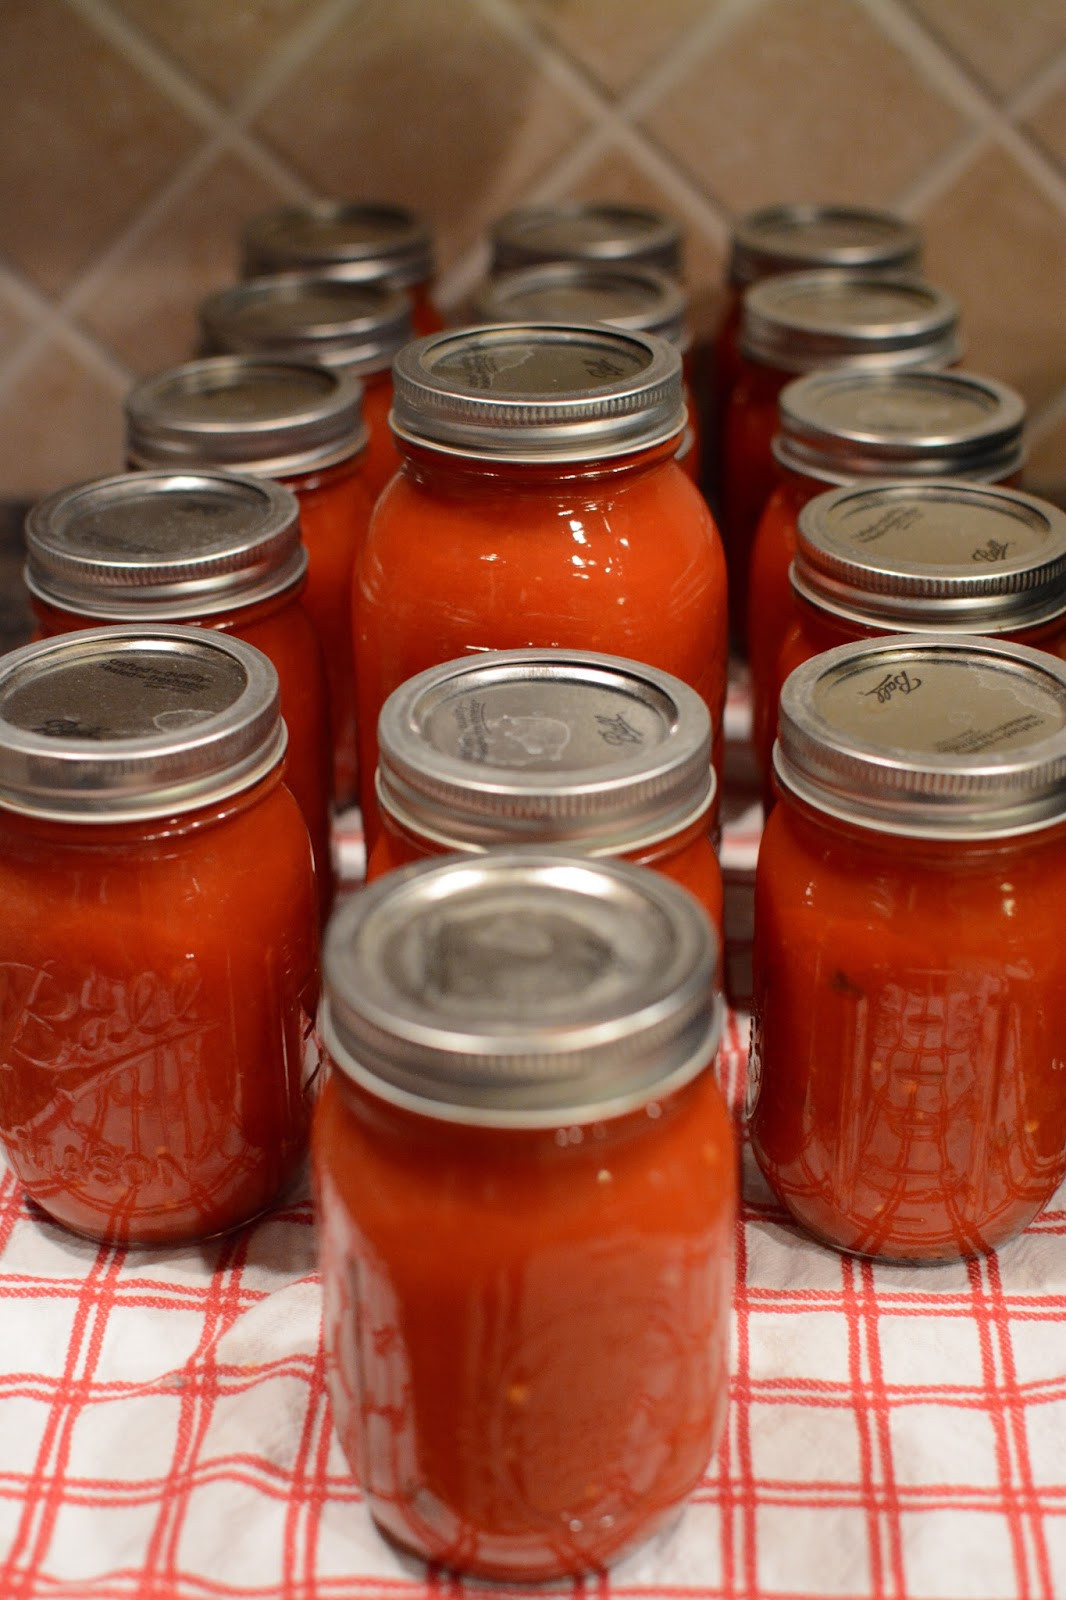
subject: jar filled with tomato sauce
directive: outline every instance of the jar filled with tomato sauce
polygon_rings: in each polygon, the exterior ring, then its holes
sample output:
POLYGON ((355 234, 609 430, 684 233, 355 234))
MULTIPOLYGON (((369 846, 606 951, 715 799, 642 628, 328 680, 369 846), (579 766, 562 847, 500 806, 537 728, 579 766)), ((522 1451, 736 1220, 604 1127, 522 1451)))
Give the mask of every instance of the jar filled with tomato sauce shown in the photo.
POLYGON ((686 422, 680 356, 673 346, 653 336, 598 327, 532 324, 461 329, 407 345, 395 362, 393 428, 405 463, 376 506, 356 579, 355 626, 363 813, 373 842, 377 718, 387 696, 405 680, 433 665, 489 649, 560 647, 622 655, 672 673, 700 693, 708 707, 719 747, 727 661, 725 567, 718 533, 704 500, 674 458, 686 422))
POLYGON ((716 790, 709 715, 702 699, 678 679, 637 663, 583 651, 494 651, 431 668, 389 695, 379 719, 377 800, 383 827, 368 864, 368 881, 409 862, 450 851, 474 853, 529 844, 576 849, 587 855, 620 857, 653 868, 681 883, 700 900, 722 938, 722 874, 707 830, 716 790))
POLYGON ((742 369, 739 342, 743 291, 765 278, 814 270, 902 273, 918 270, 922 244, 916 227, 890 212, 862 207, 802 203, 765 207, 741 216, 733 232, 727 275, 727 296, 715 346, 715 385, 720 413, 742 369))
POLYGON ((610 202, 565 202, 560 204, 519 207, 505 214, 491 228, 490 241, 493 274, 550 262, 578 261, 593 265, 646 265, 661 270, 677 280, 681 275, 682 240, 678 224, 670 217, 654 208, 610 202))
POLYGON ((374 499, 362 470, 368 434, 362 417, 360 384, 356 378, 313 365, 248 356, 214 356, 173 368, 137 383, 126 398, 127 455, 133 468, 180 468, 212 466, 276 480, 293 489, 299 503, 302 538, 308 552, 307 584, 303 600, 322 645, 330 694, 334 800, 340 807, 351 803, 356 792, 356 743, 350 596, 355 562, 369 522, 374 499))
POLYGON ((299 1169, 306 1153, 314 1059, 310 1041, 318 994, 317 905, 308 830, 282 775, 285 740, 275 669, 257 649, 209 629, 156 626, 85 630, 31 644, 0 659, 0 979, 3 1001, 0 1142, 26 1193, 54 1220, 77 1232, 117 1243, 175 1243, 199 1239, 242 1224, 269 1206, 299 1169))
POLYGON ((242 230, 242 276, 247 279, 293 271, 310 271, 364 284, 380 284, 406 291, 413 302, 414 329, 420 336, 441 330, 442 323, 431 296, 434 269, 432 240, 429 228, 421 218, 403 207, 365 202, 321 200, 272 208, 253 217, 242 230))
POLYGON ((307 554, 300 541, 299 508, 292 492, 271 481, 192 469, 184 472, 143 472, 110 477, 60 491, 32 508, 25 523, 27 558, 25 576, 41 638, 113 622, 148 625, 163 621, 203 626, 235 636, 263 651, 278 672, 281 710, 288 732, 284 779, 299 804, 311 838, 323 919, 330 909, 333 878, 330 851, 331 756, 328 695, 321 645, 300 600, 306 583, 307 554))
POLYGON ((1016 484, 1024 462, 1025 402, 1013 389, 986 376, 960 371, 883 371, 847 368, 808 375, 785 386, 779 398, 779 429, 772 446, 780 477, 758 523, 750 560, 747 641, 752 684, 753 723, 757 731, 775 712, 771 683, 782 638, 796 615, 788 573, 796 549, 798 516, 804 504, 829 488, 864 479, 914 479, 959 477, 985 483, 1016 484))
MULTIPOLYGON (((487 281, 476 297, 475 312, 484 322, 567 321, 582 323, 601 322, 616 327, 650 333, 668 340, 680 350, 684 359, 690 343, 687 315, 688 297, 676 279, 659 269, 639 264, 568 261, 540 264, 503 273, 487 281)), ((700 477, 700 450, 697 412, 686 374, 685 399, 689 419, 676 458, 696 483, 700 477)))
POLYGON ((392 400, 391 367, 395 354, 412 336, 411 302, 405 292, 380 283, 361 283, 310 273, 292 272, 257 279, 215 292, 200 304, 199 317, 206 348, 220 353, 246 354, 300 362, 314 362, 358 378, 362 385, 362 415, 369 435, 361 469, 374 499, 398 468, 399 460, 387 422, 392 400))
POLYGON ((601 1568, 672 1519, 703 1477, 720 1432, 726 1404, 736 1171, 731 1126, 711 1068, 721 1030, 714 936, 694 898, 655 872, 563 854, 526 851, 424 863, 352 897, 332 921, 326 941, 323 1034, 334 1067, 316 1112, 314 1139, 328 1381, 336 1430, 378 1528, 418 1556, 492 1579, 545 1580, 601 1568))
POLYGON ((902 630, 971 633, 1003 637, 1066 659, 1066 515, 1053 505, 1018 491, 947 480, 926 484, 894 483, 847 487, 814 498, 799 514, 797 554, 790 570, 795 614, 781 641, 770 691, 774 715, 762 732, 761 767, 769 773, 780 687, 794 667, 833 646, 902 630))
POLYGON ((746 645, 749 569, 756 528, 778 479, 771 445, 778 430, 778 398, 791 377, 818 369, 843 367, 879 371, 952 366, 960 357, 957 304, 947 293, 917 280, 823 271, 774 277, 752 286, 743 297, 740 339, 742 368, 731 393, 725 424, 725 455, 723 467, 723 526, 730 577, 731 622, 738 647, 746 645))
POLYGON ((784 684, 774 766, 780 796, 763 835, 756 882, 750 1127, 754 1152, 773 1189, 798 1222, 819 1239, 849 1251, 899 1261, 942 1261, 992 1249, 1023 1229, 1048 1201, 1066 1173, 1066 946, 1059 935, 1066 885, 1066 664, 1040 651, 976 637, 898 635, 839 647, 800 666, 784 684))

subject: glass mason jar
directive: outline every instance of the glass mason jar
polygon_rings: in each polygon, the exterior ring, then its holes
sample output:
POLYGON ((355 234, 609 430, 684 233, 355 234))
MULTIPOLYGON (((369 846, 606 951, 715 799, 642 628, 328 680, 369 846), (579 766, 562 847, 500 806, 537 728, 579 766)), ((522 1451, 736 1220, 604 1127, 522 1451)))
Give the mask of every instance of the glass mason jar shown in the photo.
POLYGON ((288 740, 283 778, 299 804, 311 838, 323 921, 331 908, 333 885, 330 832, 331 758, 328 691, 320 642, 300 600, 306 583, 307 554, 300 542, 299 507, 291 491, 269 481, 204 471, 121 474, 63 490, 34 506, 26 519, 26 581, 41 638, 114 622, 148 625, 163 621, 207 627, 237 637, 261 650, 276 668, 288 740))
POLYGON ((780 796, 763 835, 756 880, 750 1123, 753 1150, 773 1189, 799 1223, 818 1238, 844 1250, 899 1261, 938 1261, 992 1249, 1023 1229, 1048 1201, 1066 1173, 1066 948, 1059 934, 1066 891, 1066 665, 1049 655, 990 639, 904 635, 838 647, 795 670, 784 687, 774 766, 780 796))
POLYGON ((703 1477, 721 1429, 726 1404, 736 1173, 731 1124, 711 1069, 721 1029, 711 925, 692 897, 654 872, 579 857, 528 851, 425 863, 351 898, 327 933, 324 1040, 333 1068, 315 1115, 314 1164, 319 1206, 327 1375, 336 1430, 378 1527, 424 1559, 496 1579, 552 1579, 601 1567, 672 1519, 703 1477))
POLYGON ((752 684, 753 720, 756 730, 776 713, 770 686, 781 641, 795 614, 788 569, 796 552, 798 516, 804 504, 829 488, 869 478, 923 480, 954 477, 995 484, 1017 483, 1024 461, 1025 401, 1014 390, 990 378, 971 373, 928 370, 886 372, 845 369, 801 377, 784 387, 779 398, 779 430, 772 444, 780 479, 768 500, 756 530, 749 567, 747 642, 752 684))
MULTIPOLYGON (((487 281, 476 296, 474 313, 484 322, 524 322, 542 320, 557 322, 596 323, 653 334, 674 344, 685 358, 691 341, 687 321, 688 296, 676 279, 659 269, 642 265, 560 261, 540 264, 503 273, 487 281)), ((685 401, 689 418, 677 459, 694 482, 699 483, 701 458, 698 418, 688 374, 685 377, 685 401)))
POLYGON ((772 713, 760 729, 759 767, 769 775, 781 685, 795 666, 836 645, 895 632, 973 633, 1001 637, 1066 658, 1066 515, 1051 504, 1017 491, 946 480, 937 482, 858 485, 817 496, 799 512, 797 553, 791 571, 794 616, 781 639, 767 698, 772 713))
POLYGON ((695 894, 722 936, 723 877, 707 830, 716 790, 709 714, 699 695, 671 675, 619 658, 571 650, 489 652, 431 668, 391 693, 379 718, 377 800, 383 828, 368 862, 368 882, 401 865, 450 851, 477 854, 526 844, 579 850, 583 855, 621 857, 662 872, 695 894))
POLYGON ((295 800, 281 781, 286 735, 279 713, 277 674, 264 655, 241 641, 204 629, 153 626, 88 630, 31 644, 0 659, 0 981, 6 1025, 0 1087, 0 1141, 24 1189, 54 1220, 79 1233, 121 1244, 193 1241, 242 1224, 268 1206, 299 1169, 306 1153, 314 1056, 310 1042, 318 995, 317 905, 308 834, 295 800))
POLYGON ((415 332, 421 336, 441 330, 443 324, 431 298, 434 266, 431 233, 424 221, 404 207, 363 202, 320 200, 271 208, 253 217, 242 230, 242 277, 248 279, 291 271, 312 271, 364 284, 379 283, 406 291, 412 299, 415 332))
POLYGON ((356 743, 350 599, 355 563, 373 509, 373 498, 362 470, 368 433, 362 418, 360 386, 357 379, 316 366, 247 356, 214 356, 177 367, 137 383, 126 398, 127 452, 130 465, 137 468, 212 466, 277 480, 290 487, 299 501, 302 538, 309 554, 305 604, 322 644, 330 695, 334 798, 339 807, 351 803, 356 793, 356 743))
POLYGON ((715 345, 715 384, 719 415, 723 417, 730 393, 742 370, 739 342, 743 291, 765 278, 814 270, 901 273, 918 271, 922 244, 916 227, 890 212, 866 208, 825 204, 788 204, 758 209, 740 217, 733 234, 728 268, 726 301, 715 345))
POLYGON ((359 567, 354 599, 363 814, 371 845, 377 833, 373 783, 377 718, 388 694, 419 671, 465 654, 509 647, 589 649, 642 661, 678 676, 701 694, 710 712, 719 750, 727 664, 725 568, 718 534, 705 502, 673 458, 685 420, 679 353, 653 336, 600 328, 542 324, 462 329, 408 345, 396 360, 393 426, 405 464, 377 504, 359 567))
POLYGON ((681 233, 676 221, 654 208, 608 202, 571 202, 562 204, 520 207, 506 213, 489 231, 493 274, 550 262, 577 261, 596 266, 644 265, 659 269, 675 279, 681 278, 681 233))
POLYGON ((730 578, 731 622, 738 645, 745 645, 750 560, 757 525, 777 480, 771 443, 778 430, 779 395, 792 376, 820 369, 844 367, 879 371, 952 366, 960 357, 957 304, 947 293, 917 280, 822 271, 769 278, 747 290, 743 298, 740 346, 743 366, 731 393, 725 427, 725 456, 723 468, 723 527, 730 578))
POLYGON ((310 272, 294 272, 265 277, 217 291, 200 303, 199 316, 205 347, 213 351, 316 363, 358 378, 362 385, 362 414, 369 436, 361 470, 375 499, 400 465, 388 423, 392 400, 391 366, 397 351, 412 338, 412 307, 407 292, 381 283, 361 283, 310 272))

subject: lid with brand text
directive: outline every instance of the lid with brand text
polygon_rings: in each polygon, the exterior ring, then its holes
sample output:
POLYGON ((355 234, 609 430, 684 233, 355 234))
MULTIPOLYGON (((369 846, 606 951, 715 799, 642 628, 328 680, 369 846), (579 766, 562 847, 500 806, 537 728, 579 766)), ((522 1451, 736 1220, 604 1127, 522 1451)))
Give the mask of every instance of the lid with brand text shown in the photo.
POLYGON ((1021 396, 1004 384, 974 373, 927 370, 884 371, 843 368, 799 378, 785 386, 779 398, 780 431, 774 441, 774 455, 784 467, 823 481, 845 483, 859 477, 959 476, 997 483, 1019 472, 1024 462, 1023 433, 1026 406, 1021 396))
POLYGON ((792 580, 795 591, 812 605, 865 626, 1001 633, 1036 627, 1066 612, 1066 514, 1044 501, 1017 491, 947 480, 929 483, 859 485, 828 492, 809 502, 800 512, 792 580))
POLYGON ((394 364, 394 404, 390 420, 396 438, 468 457, 529 462, 590 460, 650 447, 677 437, 686 423, 680 354, 672 345, 651 335, 566 324, 531 323, 467 328, 432 335, 406 345, 394 364))
POLYGON ((215 350, 226 353, 246 353, 304 362, 311 361, 359 375, 369 375, 388 370, 396 353, 412 336, 411 303, 405 292, 382 283, 357 283, 305 271, 261 277, 214 293, 202 302, 198 313, 206 342, 215 350))
POLYGON ((503 216, 491 230, 493 273, 544 262, 573 260, 602 263, 640 263, 659 268, 673 277, 681 276, 681 236, 678 224, 665 214, 648 207, 609 203, 576 203, 517 208, 503 216))
POLYGON ((278 765, 287 744, 275 668, 262 653, 241 641, 206 629, 153 626, 88 629, 31 644, 0 658, 0 807, 44 818, 102 824, 181 814, 246 790, 278 765))
POLYGON ((411 212, 396 206, 370 203, 321 200, 304 204, 280 206, 256 215, 242 230, 243 274, 245 278, 292 270, 316 269, 362 282, 386 282, 400 289, 429 281, 433 270, 431 235, 425 223, 411 212))
POLYGON ((917 279, 826 270, 767 278, 745 291, 742 303, 740 345, 743 355, 754 363, 796 373, 843 365, 889 368, 952 365, 961 355, 958 306, 949 294, 917 279))
POLYGON ((638 1109, 682 1086, 711 1065, 721 1031, 721 1009, 716 991, 717 941, 706 915, 690 895, 662 875, 620 863, 529 850, 431 862, 383 879, 342 906, 329 925, 324 954, 323 1035, 338 1069, 371 1093, 432 1117, 460 1123, 518 1127, 547 1127, 596 1121, 638 1109))
POLYGON ((1066 820, 1066 663, 1041 651, 974 636, 918 636, 910 634, 836 647, 792 671, 782 690, 774 768, 781 787, 817 810, 862 827, 912 837, 993 838, 1025 833, 1066 820))
POLYGON ((654 268, 626 264, 616 265, 576 262, 552 262, 508 272, 488 281, 480 291, 475 309, 484 321, 513 322, 537 319, 585 324, 599 321, 612 326, 655 334, 682 348, 687 344, 686 324, 687 296, 675 279, 654 268))
POLYGON ((591 853, 621 853, 668 838, 705 816, 714 797, 710 716, 699 694, 669 674, 621 658, 559 650, 515 650, 468 657, 429 669, 398 688, 386 701, 379 720, 379 796, 383 812, 413 832, 452 848, 483 849, 525 843, 571 843, 591 853))
POLYGON ((291 491, 269 480, 204 471, 125 473, 62 490, 32 507, 26 521, 26 585, 42 601, 85 615, 126 621, 203 616, 258 602, 296 586, 306 573, 307 555, 300 541, 299 504, 291 491))
POLYGON ((730 282, 741 287, 771 275, 817 269, 880 270, 911 271, 917 266, 922 248, 917 228, 892 213, 867 208, 820 204, 776 205, 754 211, 740 218, 733 235, 729 274, 730 282))
POLYGON ((315 365, 244 355, 221 355, 190 362, 140 381, 125 397, 128 458, 135 467, 214 466, 268 476, 319 470, 351 458, 366 445, 367 433, 362 416, 362 388, 356 376, 315 365))

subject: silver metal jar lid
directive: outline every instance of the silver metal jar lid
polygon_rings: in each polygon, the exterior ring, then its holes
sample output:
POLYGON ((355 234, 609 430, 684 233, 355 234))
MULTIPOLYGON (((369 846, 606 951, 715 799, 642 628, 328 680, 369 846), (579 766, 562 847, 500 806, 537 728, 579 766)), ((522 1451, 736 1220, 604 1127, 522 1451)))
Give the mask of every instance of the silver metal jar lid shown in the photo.
POLYGON ((820 609, 871 627, 1002 633, 1038 626, 1066 612, 1066 514, 1040 499, 1017 491, 973 484, 960 479, 925 483, 898 482, 849 486, 818 496, 801 509, 792 579, 794 591, 820 609))
POLYGON ((377 374, 390 368, 394 355, 412 336, 412 305, 406 292, 381 283, 357 283, 309 272, 294 272, 262 277, 215 292, 201 303, 198 316, 208 345, 219 352, 244 353, 319 364, 359 375, 377 374))
POLYGON ((414 831, 450 848, 486 849, 526 843, 575 845, 591 853, 622 853, 668 838, 705 815, 714 798, 710 716, 699 694, 669 674, 622 658, 585 652, 527 649, 480 654, 445 663, 408 680, 387 698, 380 716, 378 789, 383 811, 414 831))
POLYGON ((766 278, 746 291, 742 303, 740 345, 743 355, 757 363, 796 373, 845 364, 884 368, 951 365, 961 354, 958 305, 949 294, 918 279, 822 271, 766 278))
POLYGON ((273 208, 252 218, 242 231, 242 275, 247 278, 290 270, 319 269, 361 282, 383 281, 401 289, 429 281, 434 270, 430 230, 420 218, 402 207, 370 203, 321 200, 315 202, 273 208))
POLYGON ((720 1036, 722 1011, 716 991, 717 941, 705 914, 690 894, 658 873, 622 864, 534 850, 466 858, 446 857, 385 878, 345 903, 329 924, 324 951, 323 1038, 339 1070, 379 1097, 437 1119, 468 1124, 531 1128, 581 1124, 624 1114, 674 1091, 710 1065, 720 1036))
POLYGON ((29 590, 43 601, 82 614, 125 621, 203 616, 258 602, 290 589, 306 574, 307 554, 300 541, 299 504, 291 491, 269 480, 205 471, 125 473, 62 490, 32 507, 25 524, 28 556, 25 575, 29 590))
POLYGON ((500 218, 491 231, 493 273, 548 261, 573 260, 602 263, 645 263, 678 278, 681 272, 681 234, 677 222, 653 208, 622 204, 581 202, 517 208, 500 218))
POLYGON ((650 335, 565 324, 532 323, 466 328, 431 335, 406 345, 394 363, 394 403, 390 421, 397 438, 466 457, 527 462, 579 461, 619 455, 668 441, 681 432, 686 421, 680 354, 673 346, 650 335))
POLYGON ((973 636, 919 636, 908 634, 837 647, 801 665, 787 678, 781 696, 774 766, 780 785, 818 811, 859 826, 896 835, 932 838, 994 838, 1026 833, 1066 820, 1066 663, 1041 651, 973 636))
POLYGON ((776 459, 788 469, 828 482, 845 483, 859 477, 959 476, 997 483, 1019 471, 1024 463, 1023 432, 1026 404, 1017 392, 996 380, 972 373, 926 370, 885 371, 842 368, 794 379, 779 396, 780 429, 773 446, 776 459))
POLYGON ((362 388, 357 377, 313 365, 248 356, 212 356, 173 368, 138 382, 126 397, 127 454, 136 467, 200 465, 223 467, 269 476, 323 469, 347 459, 366 446, 367 432, 362 416, 362 388))
POLYGON ((741 287, 767 276, 823 268, 859 270, 913 270, 921 255, 921 241, 917 228, 890 212, 858 207, 821 204, 774 205, 748 213, 739 220, 734 231, 729 268, 730 282, 741 287))
POLYGON ((686 322, 688 297, 676 280, 658 269, 625 263, 619 265, 578 262, 550 262, 508 272, 486 282, 479 292, 475 309, 479 318, 486 322, 512 322, 538 320, 584 324, 600 322, 619 328, 654 334, 684 349, 688 341, 686 322))
POLYGON ((286 747, 286 731, 280 716, 277 672, 266 657, 244 642, 206 629, 152 626, 102 628, 73 632, 26 646, 0 658, 0 807, 38 817, 92 824, 142 820, 188 812, 248 789, 278 765, 286 747))

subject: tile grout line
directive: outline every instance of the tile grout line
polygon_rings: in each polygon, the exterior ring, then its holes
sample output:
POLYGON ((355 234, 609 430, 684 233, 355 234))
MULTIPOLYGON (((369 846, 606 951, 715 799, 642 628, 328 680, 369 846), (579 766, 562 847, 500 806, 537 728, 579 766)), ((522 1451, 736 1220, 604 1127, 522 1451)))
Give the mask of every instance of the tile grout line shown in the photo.
MULTIPOLYGON (((477 0, 483 12, 502 26, 556 83, 570 93, 581 110, 590 117, 590 125, 571 148, 530 185, 519 204, 553 200, 614 145, 624 147, 638 165, 697 218, 710 236, 722 243, 728 236, 731 218, 727 209, 706 193, 633 121, 660 91, 660 78, 667 87, 693 56, 709 49, 717 37, 766 0, 730 0, 726 7, 693 24, 617 104, 590 84, 562 47, 545 40, 527 19, 516 14, 507 0, 477 0)), ((443 276, 438 287, 438 299, 448 309, 462 300, 478 282, 486 260, 484 241, 477 242, 443 276)))
POLYGON ((248 133, 243 124, 260 109, 332 29, 362 0, 326 0, 311 20, 269 58, 227 112, 217 105, 157 48, 100 0, 65 0, 87 24, 96 30, 147 80, 200 124, 206 136, 137 212, 131 221, 74 281, 57 303, 45 302, 46 307, 0 371, 0 402, 53 337, 75 348, 128 389, 134 377, 105 342, 97 339, 76 321, 77 313, 99 286, 152 226, 183 196, 218 156, 231 149, 295 199, 308 197, 313 191, 268 148, 248 133))
POLYGON ((1056 57, 1052 64, 1002 104, 978 83, 960 58, 896 0, 858 0, 886 36, 893 39, 933 86, 971 121, 972 145, 968 146, 965 133, 939 160, 929 164, 917 180, 900 192, 899 203, 911 214, 933 202, 964 169, 980 147, 982 134, 1009 152, 1060 211, 1066 212, 1066 180, 1036 142, 1025 135, 1012 120, 1028 102, 1030 91, 1036 101, 1062 73, 1066 76, 1066 61, 1056 57))

